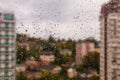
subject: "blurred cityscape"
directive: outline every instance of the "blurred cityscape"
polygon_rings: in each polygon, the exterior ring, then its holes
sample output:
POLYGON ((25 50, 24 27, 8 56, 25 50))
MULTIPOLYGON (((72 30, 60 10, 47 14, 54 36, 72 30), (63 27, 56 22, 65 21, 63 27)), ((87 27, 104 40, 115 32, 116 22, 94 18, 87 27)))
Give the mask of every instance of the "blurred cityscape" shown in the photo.
POLYGON ((29 80, 69 80, 84 80, 88 79, 93 80, 99 79, 99 54, 100 52, 99 41, 97 41, 93 38, 88 38, 84 40, 74 41, 70 39, 66 40, 62 39, 63 40, 58 39, 56 40, 51 36, 46 40, 44 40, 40 38, 33 38, 23 34, 17 34, 17 64, 16 68, 17 74, 17 78, 20 78, 25 77, 29 80))
MULTIPOLYGON (((119 25, 120 19, 120 0, 110 0, 110 1, 102 5, 99 17, 100 27, 100 40, 97 40, 93 37, 89 37, 84 39, 80 39, 76 40, 71 38, 67 39, 56 38, 52 35, 45 39, 41 38, 32 37, 30 34, 16 33, 15 26, 16 28, 16 18, 14 13, 10 11, 0 11, 0 80, 120 80, 120 53, 119 47, 120 41, 120 23, 119 25)), ((76 20, 75 24, 77 25, 79 16, 74 16, 75 20, 76 20)))

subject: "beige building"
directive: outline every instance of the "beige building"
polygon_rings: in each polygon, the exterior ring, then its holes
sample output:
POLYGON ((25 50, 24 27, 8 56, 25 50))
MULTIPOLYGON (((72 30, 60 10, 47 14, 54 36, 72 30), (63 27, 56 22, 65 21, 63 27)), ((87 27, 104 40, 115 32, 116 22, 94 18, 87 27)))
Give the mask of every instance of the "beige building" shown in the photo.
POLYGON ((51 63, 49 62, 54 62, 55 58, 54 53, 52 52, 40 52, 40 57, 41 61, 51 63))
POLYGON ((77 77, 77 71, 74 69, 70 68, 67 70, 67 74, 69 78, 72 78, 77 77))
POLYGON ((67 56, 71 56, 72 55, 72 51, 68 49, 62 49, 60 52, 60 54, 67 56))
POLYGON ((16 73, 25 72, 26 71, 25 66, 26 65, 22 64, 20 65, 16 65, 16 69, 15 67, 16 70, 16 73))
POLYGON ((100 22, 101 30, 101 46, 100 44, 101 48, 100 61, 100 80, 120 80, 120 0, 110 0, 108 3, 103 5, 101 11, 100 20, 101 24, 100 22))
POLYGON ((83 41, 84 42, 80 42, 76 44, 76 60, 75 60, 77 65, 81 64, 82 63, 82 59, 88 52, 95 51, 95 43, 91 42, 83 41))

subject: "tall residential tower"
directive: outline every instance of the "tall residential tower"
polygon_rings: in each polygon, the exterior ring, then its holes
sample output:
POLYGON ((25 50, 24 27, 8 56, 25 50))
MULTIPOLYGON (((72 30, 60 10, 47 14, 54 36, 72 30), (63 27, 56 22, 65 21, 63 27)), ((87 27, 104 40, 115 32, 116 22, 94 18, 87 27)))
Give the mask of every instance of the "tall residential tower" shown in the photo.
POLYGON ((101 30, 101 47, 100 62, 100 80, 120 80, 120 0, 110 0, 108 3, 103 5, 101 11, 100 20, 101 24, 100 22, 101 30))
POLYGON ((15 44, 16 40, 15 27, 15 18, 13 13, 11 12, 1 11, 0 9, 0 80, 15 80, 15 66, 16 60, 15 55, 16 51, 15 53, 16 50, 15 47, 16 49, 15 44))

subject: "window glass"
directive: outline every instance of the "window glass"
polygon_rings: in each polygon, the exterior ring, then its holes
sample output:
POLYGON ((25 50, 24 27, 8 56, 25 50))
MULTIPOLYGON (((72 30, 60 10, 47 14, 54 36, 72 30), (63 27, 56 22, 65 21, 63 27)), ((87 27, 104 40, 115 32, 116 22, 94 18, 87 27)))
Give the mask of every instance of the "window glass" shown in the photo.
MULTIPOLYGON (((119 29, 120 25, 119 26, 120 19, 119 21, 120 13, 119 15, 120 0, 26 0, 0 0, 0 58, 4 60, 2 60, 0 62, 2 68, 0 68, 1 71, 0 74, 5 76, 1 77, 0 76, 0 80, 5 78, 7 80, 23 80, 21 79, 29 80, 92 80, 94 79, 99 80, 101 77, 101 80, 107 80, 107 76, 112 75, 112 73, 118 73, 112 70, 115 65, 109 63, 117 63, 118 60, 116 59, 117 55, 116 53, 120 53, 118 49, 114 50, 113 51, 113 47, 119 47, 118 43, 120 43, 119 35, 120 31, 119 29), (107 69, 110 66, 110 71, 107 69)), ((112 76, 110 76, 110 80, 112 80, 112 76)))

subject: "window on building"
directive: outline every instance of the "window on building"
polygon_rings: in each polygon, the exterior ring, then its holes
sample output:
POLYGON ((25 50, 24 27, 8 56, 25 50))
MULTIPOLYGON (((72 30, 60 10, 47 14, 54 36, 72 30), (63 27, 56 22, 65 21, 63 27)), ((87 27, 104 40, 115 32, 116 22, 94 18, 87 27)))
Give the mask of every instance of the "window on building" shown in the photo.
POLYGON ((112 53, 112 63, 116 63, 117 61, 117 54, 116 53, 112 53))
POLYGON ((111 80, 117 80, 117 70, 115 69, 113 69, 113 79, 111 80))

